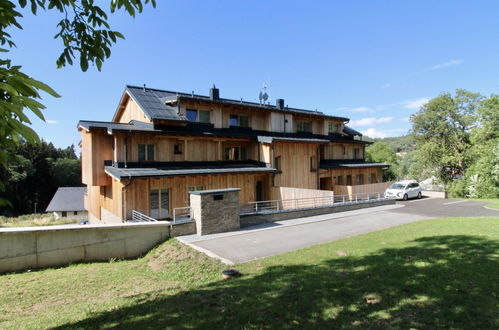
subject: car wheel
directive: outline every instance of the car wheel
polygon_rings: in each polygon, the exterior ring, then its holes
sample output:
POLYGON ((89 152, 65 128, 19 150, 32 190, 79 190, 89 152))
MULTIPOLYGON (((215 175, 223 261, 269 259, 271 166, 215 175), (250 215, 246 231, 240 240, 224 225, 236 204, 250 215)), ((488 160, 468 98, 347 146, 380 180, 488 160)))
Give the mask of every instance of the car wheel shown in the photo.
POLYGON ((421 199, 422 198, 422 194, 420 191, 417 196, 418 199, 421 199))
POLYGON ((404 194, 403 199, 405 201, 409 200, 408 199, 408 195, 406 194, 404 194))

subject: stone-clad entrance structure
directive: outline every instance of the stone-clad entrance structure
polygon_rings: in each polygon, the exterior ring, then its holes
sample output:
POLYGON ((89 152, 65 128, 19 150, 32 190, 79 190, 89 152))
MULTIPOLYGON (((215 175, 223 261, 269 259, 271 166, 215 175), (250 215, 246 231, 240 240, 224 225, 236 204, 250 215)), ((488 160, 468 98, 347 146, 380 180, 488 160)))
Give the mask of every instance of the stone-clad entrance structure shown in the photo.
POLYGON ((190 192, 190 203, 192 211, 192 215, 196 222, 196 231, 198 235, 203 235, 231 231, 236 230, 240 228, 239 204, 239 188, 229 188, 226 189, 195 191, 190 192))

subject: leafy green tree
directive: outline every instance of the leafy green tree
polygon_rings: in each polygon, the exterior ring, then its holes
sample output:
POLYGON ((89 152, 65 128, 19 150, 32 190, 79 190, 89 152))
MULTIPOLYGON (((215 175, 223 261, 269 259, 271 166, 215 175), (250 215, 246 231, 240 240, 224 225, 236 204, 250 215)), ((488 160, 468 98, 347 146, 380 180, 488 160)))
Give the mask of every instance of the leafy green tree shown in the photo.
POLYGON ((384 142, 376 142, 366 148, 366 161, 370 162, 385 163, 392 164, 391 168, 383 169, 383 181, 387 181, 394 180, 397 176, 394 170, 394 166, 396 166, 397 162, 397 157, 395 153, 388 143, 384 142))
MULTIPOLYGON (((13 157, 13 151, 21 139, 31 143, 39 142, 39 136, 29 127, 31 123, 26 113, 30 111, 44 121, 42 110, 46 107, 38 101, 41 97, 40 92, 44 92, 56 97, 60 97, 52 88, 22 72, 20 65, 14 65, 6 55, 11 47, 15 47, 15 43, 8 30, 12 28, 22 29, 19 19, 23 16, 17 7, 24 8, 29 7, 33 15, 45 14, 49 11, 56 11, 60 13, 61 18, 57 25, 59 32, 53 37, 62 41, 63 49, 55 64, 60 68, 66 65, 71 65, 77 59, 82 70, 87 71, 90 63, 94 65, 100 70, 104 61, 111 56, 111 45, 124 38, 122 34, 111 29, 108 20, 108 14, 92 0, 21 0, 15 1, 1 0, 0 5, 0 46, 0 50, 4 55, 0 62, 0 166, 5 167, 13 157)), ((138 13, 142 12, 144 5, 151 3, 155 8, 156 0, 110 0, 110 12, 113 13, 117 10, 123 9, 133 17, 138 13)), ((0 190, 4 184, 0 183, 0 190)), ((6 200, 0 200, 0 204, 6 200)))
POLYGON ((58 187, 63 186, 81 186, 81 167, 80 160, 76 157, 73 146, 64 149, 56 148, 53 144, 42 141, 34 145, 21 140, 15 151, 16 156, 8 164, 7 168, 0 168, 0 181, 5 184, 5 190, 0 193, 0 197, 7 198, 11 201, 9 205, 4 205, 0 207, 0 214, 5 215, 18 215, 33 212, 34 204, 37 203, 38 210, 44 210, 47 206, 58 187))
POLYGON ((65 158, 60 158, 55 160, 51 160, 51 175, 53 179, 54 184, 58 187, 64 187, 81 186, 81 163, 79 159, 65 158))
POLYGON ((471 145, 471 130, 476 123, 476 113, 483 96, 463 90, 457 90, 454 96, 448 93, 443 94, 431 100, 421 108, 419 112, 411 116, 412 130, 417 146, 417 156, 425 167, 434 170, 434 174, 445 184, 449 183, 456 178, 462 177, 465 173, 470 164, 472 159, 470 151, 471 145))

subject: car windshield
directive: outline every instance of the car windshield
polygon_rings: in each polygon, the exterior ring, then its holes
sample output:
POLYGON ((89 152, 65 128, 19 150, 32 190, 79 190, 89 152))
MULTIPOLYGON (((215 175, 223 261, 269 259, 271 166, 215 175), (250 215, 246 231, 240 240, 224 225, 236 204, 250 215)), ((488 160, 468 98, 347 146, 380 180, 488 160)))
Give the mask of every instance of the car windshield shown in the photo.
POLYGON ((389 189, 394 189, 401 190, 405 188, 406 184, 399 183, 395 183, 390 186, 389 185, 389 189))

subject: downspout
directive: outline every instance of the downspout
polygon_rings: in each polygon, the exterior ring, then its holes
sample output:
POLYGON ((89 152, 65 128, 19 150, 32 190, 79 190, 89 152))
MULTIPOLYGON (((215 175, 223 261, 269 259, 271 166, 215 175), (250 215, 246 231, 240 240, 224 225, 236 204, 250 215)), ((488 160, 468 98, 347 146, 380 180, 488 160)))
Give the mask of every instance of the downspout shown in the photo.
POLYGON ((320 144, 316 149, 316 162, 317 180, 317 189, 319 190, 321 189, 320 182, 320 158, 320 144))
POLYGON ((132 175, 129 175, 127 184, 123 185, 122 190, 122 222, 126 222, 126 206, 125 189, 131 184, 133 180, 131 176, 132 175))

